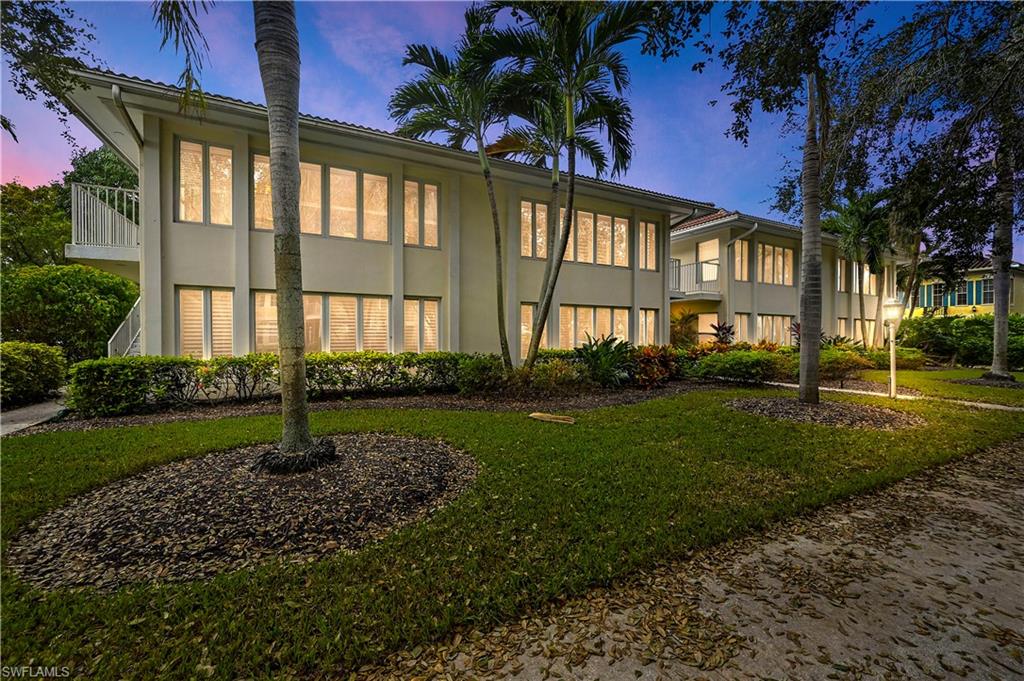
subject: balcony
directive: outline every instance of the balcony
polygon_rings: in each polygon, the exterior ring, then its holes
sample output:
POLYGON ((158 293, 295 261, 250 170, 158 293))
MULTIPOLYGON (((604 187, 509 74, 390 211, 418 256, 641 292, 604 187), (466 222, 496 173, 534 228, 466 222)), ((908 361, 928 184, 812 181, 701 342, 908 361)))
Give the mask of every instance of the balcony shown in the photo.
POLYGON ((669 285, 670 297, 679 300, 721 300, 721 295, 719 280, 719 265, 718 261, 682 264, 679 260, 674 258, 670 260, 669 285))
POLYGON ((65 245, 65 255, 69 260, 93 266, 138 281, 139 243, 139 195, 137 190, 72 183, 72 242, 65 245))

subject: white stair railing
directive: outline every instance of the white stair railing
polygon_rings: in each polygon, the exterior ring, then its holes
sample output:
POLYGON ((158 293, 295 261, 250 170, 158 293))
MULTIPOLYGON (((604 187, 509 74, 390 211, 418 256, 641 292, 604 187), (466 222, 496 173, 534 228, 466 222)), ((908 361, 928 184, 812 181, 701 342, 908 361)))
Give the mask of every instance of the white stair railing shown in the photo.
POLYGON ((139 244, 139 195, 137 190, 78 183, 72 183, 72 243, 78 245, 87 245, 136 248, 139 244))
POLYGON ((118 357, 125 356, 130 353, 141 333, 141 297, 136 300, 128 314, 108 341, 108 357, 118 357))

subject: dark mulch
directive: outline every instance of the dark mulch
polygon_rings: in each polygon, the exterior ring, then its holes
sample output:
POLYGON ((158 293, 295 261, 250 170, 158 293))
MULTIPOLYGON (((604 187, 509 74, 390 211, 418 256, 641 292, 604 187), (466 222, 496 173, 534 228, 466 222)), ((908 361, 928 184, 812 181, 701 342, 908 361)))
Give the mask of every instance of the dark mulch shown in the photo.
POLYGON ((825 400, 816 405, 805 404, 794 398, 779 397, 775 398, 743 398, 730 401, 729 405, 735 409, 761 416, 813 424, 892 431, 925 424, 925 420, 916 415, 884 408, 848 402, 839 402, 825 400))
MULTIPOLYGON (((310 411, 328 411, 377 408, 396 409, 433 409, 465 411, 527 412, 540 411, 584 411, 603 407, 627 405, 693 391, 720 388, 721 384, 710 382, 674 381, 662 387, 650 390, 627 388, 612 390, 596 390, 561 396, 512 397, 499 395, 489 396, 465 396, 454 394, 440 394, 350 398, 315 401, 310 402, 310 411)), ((85 418, 68 413, 63 418, 28 428, 11 435, 13 437, 56 431, 81 431, 105 428, 155 424, 185 420, 207 420, 231 417, 280 414, 280 401, 275 399, 244 403, 205 403, 193 407, 152 413, 111 417, 85 418)))
POLYGON ((1016 389, 1024 388, 1024 381, 1008 381, 978 377, 973 379, 949 379, 948 382, 959 384, 980 386, 987 387, 992 387, 1016 389))
MULTIPOLYGON (((888 384, 884 382, 871 381, 859 379, 850 379, 843 381, 841 386, 839 381, 832 380, 819 382, 821 387, 836 388, 888 394, 888 384)), ((905 386, 901 386, 897 379, 897 394, 901 395, 918 396, 923 394, 919 390, 905 386)))
POLYGON ((315 470, 289 475, 258 474, 251 471, 251 462, 267 445, 235 449, 168 464, 114 483, 77 498, 33 522, 11 542, 7 564, 32 584, 45 588, 92 587, 109 591, 130 583, 201 579, 276 559, 292 562, 309 562, 342 550, 356 549, 443 506, 469 487, 478 472, 473 458, 440 441, 378 434, 347 434, 333 437, 338 459, 315 470))

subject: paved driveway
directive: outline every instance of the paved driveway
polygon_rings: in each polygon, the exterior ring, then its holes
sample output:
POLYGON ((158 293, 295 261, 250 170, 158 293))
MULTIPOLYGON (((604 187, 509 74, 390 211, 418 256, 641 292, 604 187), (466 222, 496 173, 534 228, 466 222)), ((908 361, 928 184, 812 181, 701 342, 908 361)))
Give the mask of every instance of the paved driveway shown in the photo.
POLYGON ((1024 439, 893 485, 886 490, 835 505, 812 516, 791 521, 764 534, 704 552, 611 589, 601 589, 537 615, 489 632, 468 632, 441 644, 395 655, 384 668, 362 670, 370 677, 479 678, 657 679, 836 678, 1003 679, 1024 678, 1024 439))

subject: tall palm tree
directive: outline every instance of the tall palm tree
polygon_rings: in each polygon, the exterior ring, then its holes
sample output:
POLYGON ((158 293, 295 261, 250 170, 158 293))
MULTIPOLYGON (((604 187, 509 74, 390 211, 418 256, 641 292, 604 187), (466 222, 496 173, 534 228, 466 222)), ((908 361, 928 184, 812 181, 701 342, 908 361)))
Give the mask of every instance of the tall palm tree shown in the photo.
POLYGON ((876 333, 869 336, 867 329, 865 293, 866 284, 863 267, 867 267, 869 272, 876 275, 884 270, 884 255, 889 249, 889 228, 882 193, 868 192, 858 196, 850 196, 845 204, 834 214, 824 221, 824 229, 835 234, 839 237, 839 249, 852 265, 856 265, 857 288, 860 311, 861 333, 865 346, 875 345, 880 328, 881 308, 884 290, 881 286, 877 291, 876 322, 876 333))
MULTIPOLYGON (((280 373, 283 425, 279 452, 284 456, 266 464, 270 469, 293 470, 299 454, 306 465, 319 463, 317 455, 334 453, 328 440, 315 447, 310 433, 305 378, 305 352, 299 217, 299 178, 298 107, 300 80, 300 56, 294 2, 254 2, 255 44, 267 104, 274 233, 274 247, 280 351, 280 373)), ((206 48, 197 20, 198 9, 206 10, 211 3, 161 0, 153 6, 154 19, 161 30, 165 45, 170 39, 185 52, 185 67, 180 80, 184 93, 182 103, 186 108, 191 101, 203 105, 199 77, 206 48)))
POLYGON ((471 142, 477 154, 489 199, 494 235, 496 279, 496 304, 500 345, 503 362, 507 370, 512 368, 506 321, 501 227, 486 139, 489 130, 494 126, 504 124, 508 119, 504 100, 507 92, 506 75, 493 67, 471 58, 481 39, 489 30, 487 18, 478 8, 472 8, 465 13, 466 28, 452 59, 436 48, 420 44, 409 45, 403 64, 419 65, 424 71, 419 77, 400 86, 389 101, 389 113, 398 123, 397 134, 420 139, 436 133, 444 133, 450 146, 461 149, 471 142))
POLYGON ((491 60, 510 59, 517 69, 550 96, 540 100, 547 109, 533 119, 533 127, 543 144, 536 146, 552 158, 552 206, 549 219, 557 217, 559 183, 557 159, 564 148, 568 174, 564 218, 546 265, 533 332, 525 366, 531 367, 536 359, 542 331, 546 324, 571 228, 575 195, 577 153, 581 150, 581 125, 585 123, 606 133, 613 152, 613 173, 622 172, 629 166, 632 148, 631 133, 632 116, 628 105, 621 95, 629 86, 629 72, 620 49, 622 45, 640 36, 649 13, 641 3, 543 3, 498 1, 490 4, 487 9, 492 15, 503 9, 511 8, 520 23, 490 32, 480 55, 491 60))

